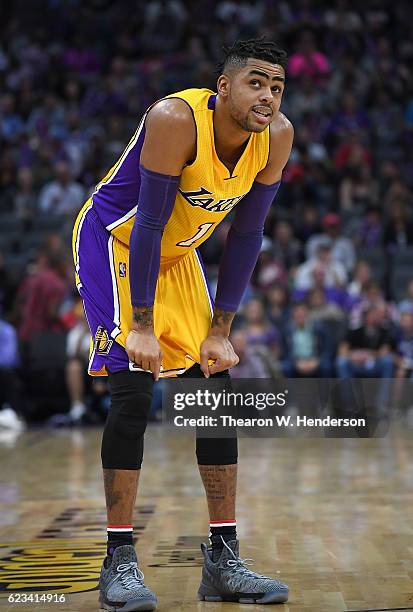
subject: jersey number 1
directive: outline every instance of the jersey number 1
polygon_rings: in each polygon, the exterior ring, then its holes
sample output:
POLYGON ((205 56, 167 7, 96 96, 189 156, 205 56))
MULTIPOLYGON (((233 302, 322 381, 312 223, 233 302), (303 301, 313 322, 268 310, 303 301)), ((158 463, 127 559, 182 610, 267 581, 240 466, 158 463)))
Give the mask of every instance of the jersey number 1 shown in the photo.
POLYGON ((209 231, 209 229, 216 223, 204 223, 198 226, 198 230, 196 234, 190 238, 184 241, 179 242, 178 241, 177 246, 189 247, 196 242, 209 231))

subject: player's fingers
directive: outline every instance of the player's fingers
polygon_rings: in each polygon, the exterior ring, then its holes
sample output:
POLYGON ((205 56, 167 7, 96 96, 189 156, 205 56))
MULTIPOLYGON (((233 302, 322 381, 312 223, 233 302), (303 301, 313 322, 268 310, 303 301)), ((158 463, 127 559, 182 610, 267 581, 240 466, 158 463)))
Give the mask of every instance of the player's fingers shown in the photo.
POLYGON ((142 356, 141 363, 141 368, 146 371, 151 371, 150 363, 150 359, 147 357, 142 356))
POLYGON ((206 378, 209 378, 210 372, 209 373, 208 362, 208 355, 205 351, 201 351, 200 358, 200 366, 201 370, 206 378))
POLYGON ((159 378, 161 363, 161 358, 159 355, 158 358, 155 359, 152 365, 152 371, 154 380, 157 381, 159 378))
POLYGON ((210 367, 209 365, 209 374, 212 375, 217 373, 223 371, 229 367, 229 361, 227 360, 222 359, 218 358, 210 367))
POLYGON ((235 352, 234 350, 233 355, 233 362, 231 366, 229 367, 232 367, 238 364, 239 362, 239 357, 235 352))

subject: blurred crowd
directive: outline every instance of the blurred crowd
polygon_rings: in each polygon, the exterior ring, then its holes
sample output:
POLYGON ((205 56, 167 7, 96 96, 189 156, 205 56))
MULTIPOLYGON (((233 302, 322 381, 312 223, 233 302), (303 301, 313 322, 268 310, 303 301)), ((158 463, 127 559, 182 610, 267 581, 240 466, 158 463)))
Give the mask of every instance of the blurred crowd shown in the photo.
MULTIPOLYGON (((124 149, 146 107, 164 95, 189 87, 215 87, 216 67, 223 46, 237 39, 265 35, 289 51, 287 82, 282 109, 295 126, 295 142, 277 199, 267 220, 262 251, 231 338, 241 361, 232 374, 238 377, 356 376, 409 378, 413 370, 413 90, 411 22, 413 10, 409 1, 367 0, 362 4, 347 0, 224 1, 142 0, 33 0, 29 3, 18 0, 0 7, 0 406, 0 421, 19 423, 13 412, 23 412, 27 420, 50 416, 58 407, 74 421, 92 417, 90 407, 96 405, 98 414, 106 396, 104 383, 92 384, 84 374, 89 346, 88 331, 74 286, 70 249, 71 226, 79 208, 124 149)), ((230 221, 223 222, 201 250, 213 286, 230 221)))

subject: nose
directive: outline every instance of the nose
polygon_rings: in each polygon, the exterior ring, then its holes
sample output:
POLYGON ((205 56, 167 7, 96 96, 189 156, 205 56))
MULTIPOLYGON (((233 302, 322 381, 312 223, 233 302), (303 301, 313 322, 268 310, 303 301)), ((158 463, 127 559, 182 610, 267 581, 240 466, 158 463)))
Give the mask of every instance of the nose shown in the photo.
POLYGON ((264 87, 260 93, 260 102, 264 103, 265 104, 272 104, 273 100, 273 95, 270 87, 266 87, 265 89, 264 87))

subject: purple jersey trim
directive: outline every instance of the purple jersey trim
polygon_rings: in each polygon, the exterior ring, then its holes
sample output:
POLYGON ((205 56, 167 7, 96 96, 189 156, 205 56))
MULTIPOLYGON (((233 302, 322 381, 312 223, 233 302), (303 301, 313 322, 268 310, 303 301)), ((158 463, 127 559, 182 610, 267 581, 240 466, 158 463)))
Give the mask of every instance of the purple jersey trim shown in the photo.
POLYGON ((133 208, 137 203, 141 185, 141 176, 139 170, 140 156, 145 137, 144 116, 135 135, 126 148, 112 174, 106 181, 102 181, 97 187, 92 197, 94 207, 102 224, 109 230, 122 222, 128 213, 134 214, 133 208))
POLYGON ((215 110, 216 100, 216 94, 214 94, 210 96, 208 100, 207 106, 209 110, 215 110))

